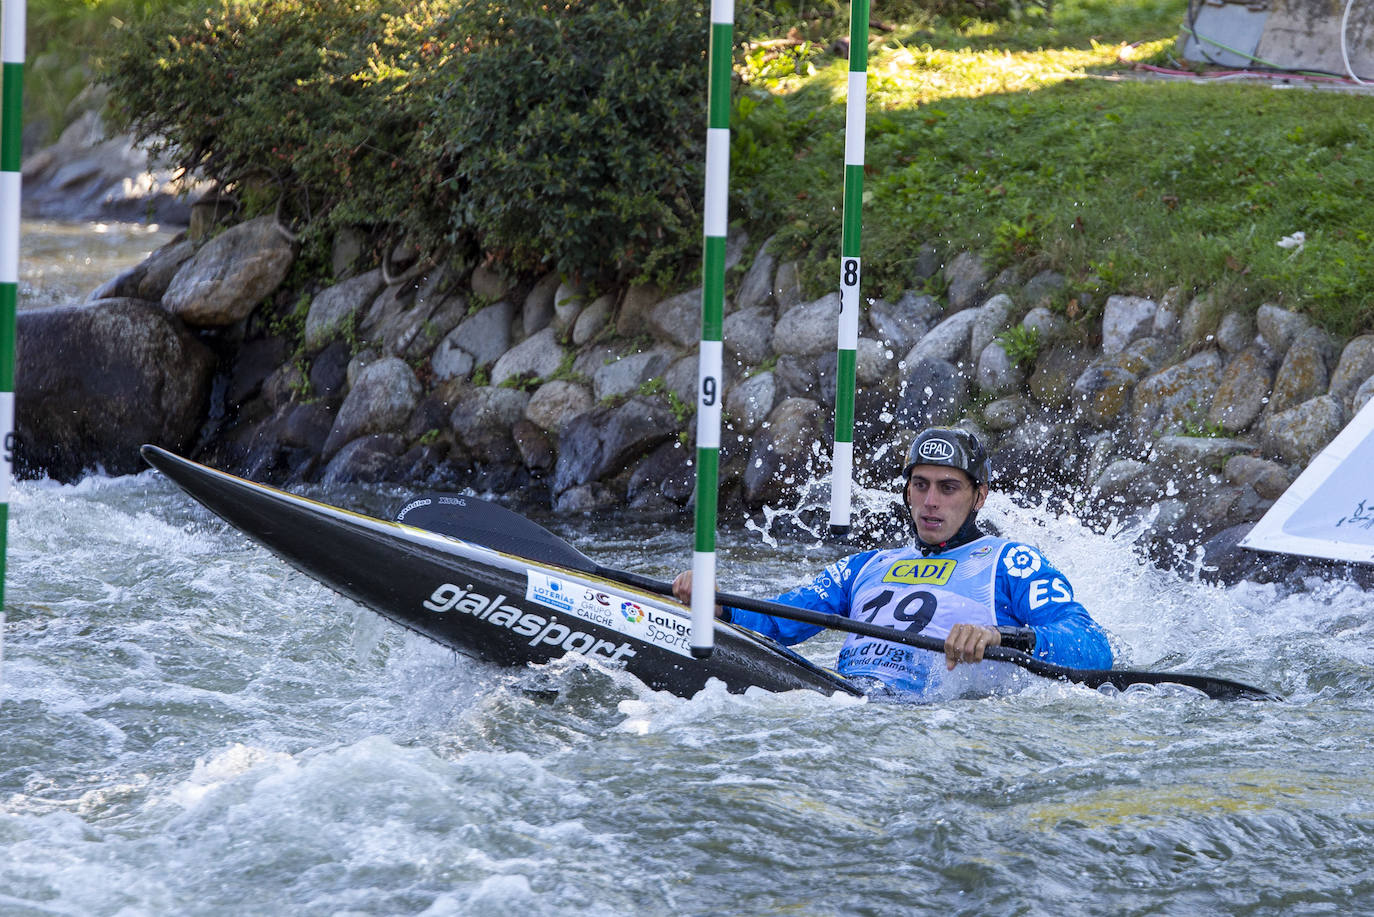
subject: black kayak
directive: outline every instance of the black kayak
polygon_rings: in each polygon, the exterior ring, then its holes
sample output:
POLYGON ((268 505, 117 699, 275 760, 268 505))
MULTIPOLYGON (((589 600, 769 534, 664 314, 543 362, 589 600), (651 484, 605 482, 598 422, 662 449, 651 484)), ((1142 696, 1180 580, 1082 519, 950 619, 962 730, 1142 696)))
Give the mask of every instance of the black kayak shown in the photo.
POLYGON ((224 521, 310 577, 374 611, 463 654, 506 666, 545 663, 572 652, 633 674, 650 688, 689 698, 714 678, 736 694, 752 687, 776 692, 800 688, 857 695, 863 692, 850 681, 765 638, 723 622, 715 623, 715 651, 706 659, 693 658, 689 645, 689 611, 675 600, 579 569, 572 556, 568 566, 533 560, 518 553, 518 516, 488 504, 498 524, 465 532, 460 523, 474 516, 472 512, 446 513, 481 501, 462 495, 431 494, 408 503, 395 521, 386 521, 335 507, 213 469, 147 444, 141 450, 146 461, 224 521))

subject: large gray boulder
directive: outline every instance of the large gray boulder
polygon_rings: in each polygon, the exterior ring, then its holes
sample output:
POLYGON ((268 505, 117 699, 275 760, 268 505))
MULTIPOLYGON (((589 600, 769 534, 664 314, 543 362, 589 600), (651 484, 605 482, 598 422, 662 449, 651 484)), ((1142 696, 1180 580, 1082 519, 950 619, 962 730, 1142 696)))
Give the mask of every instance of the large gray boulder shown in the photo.
POLYGON ((746 504, 752 508, 795 500, 796 496, 814 471, 815 447, 819 444, 823 453, 830 453, 829 439, 824 428, 825 409, 817 402, 803 398, 789 398, 780 403, 771 413, 763 429, 753 437, 751 450, 743 475, 744 497, 746 504))
POLYGON ((1299 335, 1289 348, 1275 377, 1272 394, 1266 410, 1270 415, 1285 411, 1327 391, 1330 379, 1329 368, 1334 358, 1335 349, 1329 335, 1320 328, 1310 327, 1299 335))
POLYGON ((1259 417, 1267 401, 1273 378, 1272 368, 1267 352, 1260 345, 1253 345, 1235 356, 1225 368, 1209 409, 1207 421, 1230 435, 1248 429, 1259 417))
MULTIPOLYGON (((671 411, 657 399, 635 397, 618 406, 603 406, 573 419, 564 429, 560 437, 560 450, 554 472, 552 487, 555 497, 573 489, 618 474, 676 433, 671 411)), ((570 505, 560 504, 566 510, 570 505)))
POLYGON ((895 354, 904 355, 941 319, 943 312, 932 296, 906 292, 894 303, 876 299, 869 307, 868 320, 879 340, 892 349, 895 354))
POLYGON ((245 318, 286 279, 295 257, 294 246, 282 231, 273 216, 263 216, 234 226, 209 241, 178 269, 162 298, 163 307, 193 327, 220 327, 233 324, 245 318))
POLYGON ((1329 393, 1341 400, 1348 414, 1352 412, 1355 395, 1362 384, 1374 375, 1374 335, 1363 335, 1352 340, 1345 346, 1336 367, 1331 376, 1329 387, 1329 393))
POLYGON ((791 308, 779 318, 773 330, 772 348, 775 353, 810 356, 832 351, 837 348, 837 333, 841 302, 840 294, 836 292, 827 295, 818 300, 791 308))
POLYGON ((102 468, 109 474, 134 473, 144 468, 137 448, 149 442, 180 452, 192 444, 204 418, 215 361, 213 355, 175 318, 150 301, 115 299, 74 306, 20 312, 17 317, 16 382, 17 472, 23 476, 47 475, 58 481, 73 481, 89 469, 102 468))
POLYGON ((565 349, 558 344, 556 333, 552 327, 546 327, 509 350, 498 359, 492 368, 491 381, 493 385, 499 385, 509 379, 524 378, 545 378, 551 375, 562 365, 565 355, 565 349))
POLYGON ((394 357, 385 357, 367 365, 361 372, 343 402, 324 447, 323 457, 327 461, 346 444, 362 436, 396 432, 403 426, 418 403, 423 389, 406 361, 394 357))
POLYGON ((1341 401, 1330 395, 1322 395, 1289 409, 1273 414, 1264 423, 1260 441, 1267 453, 1278 457, 1288 464, 1304 466, 1339 433, 1347 420, 1341 401))
POLYGON ((330 286, 312 298, 306 318, 304 330, 304 341, 306 349, 313 352, 322 348, 345 332, 372 303, 384 285, 382 269, 375 269, 330 286))
POLYGON ((1117 295, 1107 297, 1103 315, 1103 333, 1102 351, 1107 354, 1118 353, 1135 340, 1151 334, 1158 307, 1154 301, 1140 297, 1117 295))

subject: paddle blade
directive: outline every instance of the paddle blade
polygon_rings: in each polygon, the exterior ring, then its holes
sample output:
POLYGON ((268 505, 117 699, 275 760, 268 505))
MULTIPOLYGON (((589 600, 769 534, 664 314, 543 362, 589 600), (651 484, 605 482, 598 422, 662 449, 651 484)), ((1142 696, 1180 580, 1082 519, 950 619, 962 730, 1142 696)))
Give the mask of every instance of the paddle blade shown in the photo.
POLYGON ((429 493, 412 498, 397 514, 395 521, 505 553, 516 555, 588 573, 599 573, 599 566, 570 544, 538 524, 511 510, 471 496, 447 493, 429 493))

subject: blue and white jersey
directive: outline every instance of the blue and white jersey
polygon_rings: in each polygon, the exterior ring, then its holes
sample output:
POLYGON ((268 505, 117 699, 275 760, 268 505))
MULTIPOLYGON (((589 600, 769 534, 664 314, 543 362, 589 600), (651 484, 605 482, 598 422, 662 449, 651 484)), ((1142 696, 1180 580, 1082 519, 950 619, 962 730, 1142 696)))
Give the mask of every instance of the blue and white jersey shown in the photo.
MULTIPOLYGON (((915 545, 851 555, 828 566, 810 583, 777 598, 782 603, 944 639, 954 624, 1031 627, 1036 634, 1035 657, 1074 668, 1106 669, 1112 666, 1112 653, 1105 633, 1076 600, 1067 578, 1030 545, 990 536, 985 536, 937 555, 923 556, 915 545)), ((987 677, 1010 667, 987 661, 976 666, 961 665, 949 673, 941 654, 851 633, 840 651, 836 670, 845 676, 875 678, 896 691, 931 697, 944 682, 956 680, 964 686, 988 685, 987 677)), ((733 608, 731 621, 788 645, 803 641, 824 628, 733 608)))

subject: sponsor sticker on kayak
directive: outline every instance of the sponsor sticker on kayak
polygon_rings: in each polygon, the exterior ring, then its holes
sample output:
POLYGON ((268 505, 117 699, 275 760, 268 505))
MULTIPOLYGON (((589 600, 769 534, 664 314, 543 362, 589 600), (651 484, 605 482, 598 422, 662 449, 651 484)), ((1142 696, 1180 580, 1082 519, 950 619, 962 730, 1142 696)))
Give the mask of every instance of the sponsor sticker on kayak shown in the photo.
POLYGON ((632 639, 653 645, 685 657, 692 657, 689 642, 690 625, 687 618, 622 596, 572 582, 532 569, 527 569, 527 600, 617 632, 632 639))

